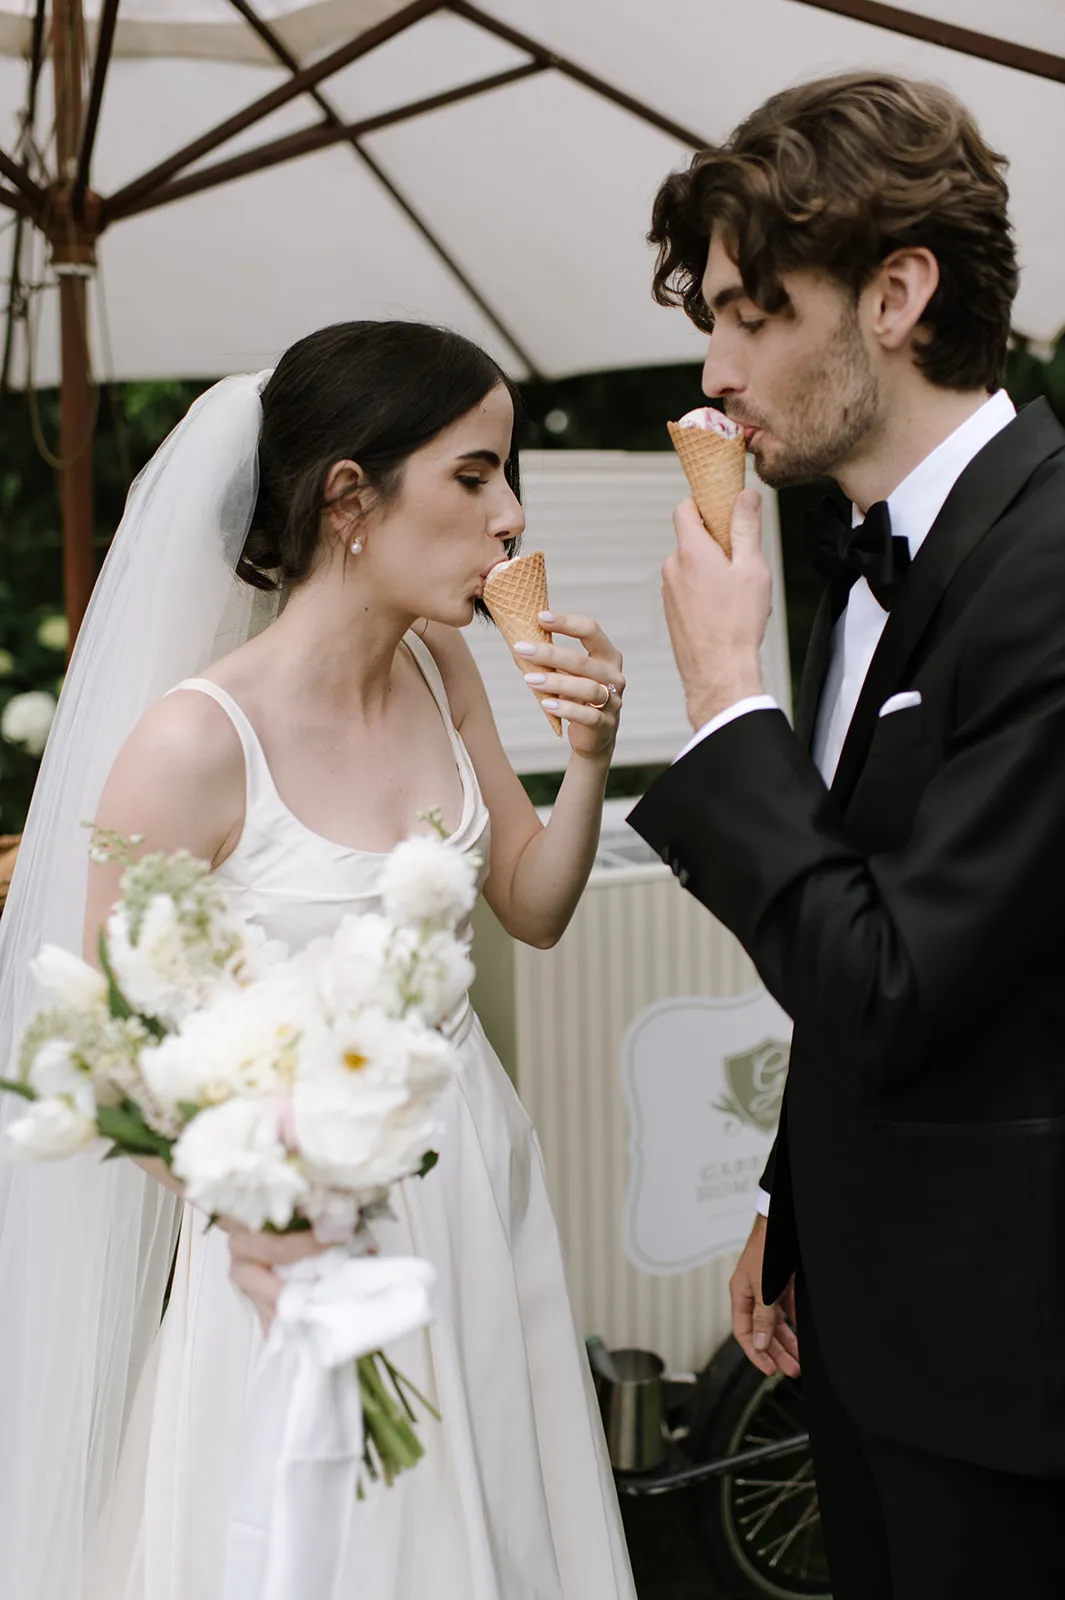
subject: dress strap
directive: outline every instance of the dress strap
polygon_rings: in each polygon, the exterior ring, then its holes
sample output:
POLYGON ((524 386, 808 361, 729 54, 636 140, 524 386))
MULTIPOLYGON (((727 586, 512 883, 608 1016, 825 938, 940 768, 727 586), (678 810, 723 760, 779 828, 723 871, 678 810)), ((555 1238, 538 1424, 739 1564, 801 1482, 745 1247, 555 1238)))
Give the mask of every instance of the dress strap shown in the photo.
POLYGON ((240 741, 245 758, 246 786, 250 801, 253 782, 268 792, 274 788, 260 740, 246 714, 228 692, 212 681, 202 678, 191 678, 182 681, 167 693, 189 690, 201 693, 212 699, 228 717, 240 741))
POLYGON ((445 685, 438 665, 430 649, 417 634, 408 631, 404 640, 411 652, 439 707, 453 745, 464 750, 460 736, 455 726, 445 685))

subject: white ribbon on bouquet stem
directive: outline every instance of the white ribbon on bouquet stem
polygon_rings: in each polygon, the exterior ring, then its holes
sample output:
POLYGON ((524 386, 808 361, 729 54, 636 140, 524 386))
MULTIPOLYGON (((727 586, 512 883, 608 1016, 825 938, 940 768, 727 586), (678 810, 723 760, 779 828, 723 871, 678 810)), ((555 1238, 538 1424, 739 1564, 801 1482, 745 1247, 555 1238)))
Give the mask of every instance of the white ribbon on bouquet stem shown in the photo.
POLYGON ((276 1316, 249 1386, 229 1529, 224 1600, 333 1600, 343 1565, 362 1466, 364 1434, 357 1359, 430 1322, 435 1272, 428 1262, 412 1257, 353 1256, 339 1247, 281 1270, 287 1282, 279 1298, 276 1316))

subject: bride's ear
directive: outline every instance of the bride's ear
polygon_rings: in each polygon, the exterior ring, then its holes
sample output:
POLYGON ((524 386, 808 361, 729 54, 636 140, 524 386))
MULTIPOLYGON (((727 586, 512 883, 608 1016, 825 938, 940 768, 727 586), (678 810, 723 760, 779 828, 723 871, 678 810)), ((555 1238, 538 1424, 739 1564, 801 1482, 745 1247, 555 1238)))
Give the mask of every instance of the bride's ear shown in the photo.
POLYGON ((327 475, 324 489, 323 512, 328 528, 339 542, 350 546, 356 536, 365 511, 364 500, 367 486, 365 473, 354 461, 344 460, 334 464, 327 475))

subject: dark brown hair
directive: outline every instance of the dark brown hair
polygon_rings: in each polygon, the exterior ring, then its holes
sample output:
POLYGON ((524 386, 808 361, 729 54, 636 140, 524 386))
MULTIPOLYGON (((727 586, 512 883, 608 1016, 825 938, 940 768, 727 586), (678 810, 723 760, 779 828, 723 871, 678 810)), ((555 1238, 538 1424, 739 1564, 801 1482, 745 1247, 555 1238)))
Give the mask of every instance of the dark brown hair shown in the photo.
MULTIPOLYGON (((318 547, 326 481, 333 464, 348 459, 360 465, 379 506, 386 505, 401 489, 404 464, 412 454, 473 409, 500 383, 507 387, 520 417, 519 392, 495 362, 479 347, 455 332, 420 323, 396 321, 359 321, 328 326, 300 340, 284 353, 262 392, 263 418, 258 455, 259 491, 251 526, 236 573, 244 581, 263 590, 301 581, 309 574, 318 547)), ((520 499, 518 459, 514 448, 505 469, 509 483, 520 499)), ((517 540, 504 541, 509 556, 517 546, 517 540)))
POLYGON ((1019 270, 1006 205, 1005 158, 988 148, 969 112, 945 89, 892 76, 850 74, 809 83, 774 96, 737 128, 724 145, 697 152, 687 170, 667 177, 656 198, 649 240, 658 247, 653 293, 660 305, 680 305, 703 332, 712 332, 713 318, 700 293, 710 238, 715 229, 738 268, 746 292, 760 308, 775 314, 790 304, 781 278, 800 270, 820 270, 858 295, 890 254, 901 248, 927 248, 939 262, 940 282, 921 320, 925 335, 915 349, 915 360, 931 383, 953 389, 997 388, 1002 382, 1019 270))

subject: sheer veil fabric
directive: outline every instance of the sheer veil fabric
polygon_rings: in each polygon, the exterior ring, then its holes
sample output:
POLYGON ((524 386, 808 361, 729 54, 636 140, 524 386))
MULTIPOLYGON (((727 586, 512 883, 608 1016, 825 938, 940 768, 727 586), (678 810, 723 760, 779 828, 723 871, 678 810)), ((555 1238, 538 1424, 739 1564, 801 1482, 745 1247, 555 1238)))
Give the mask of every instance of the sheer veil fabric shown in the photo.
MULTIPOLYGON (((86 829, 116 754, 146 709, 172 687, 245 641, 276 614, 276 599, 241 584, 234 575, 255 506, 262 389, 269 373, 228 377, 199 398, 134 483, 78 639, 42 766, 0 932, 0 1069, 7 1072, 22 1027, 37 1001, 28 963, 44 941, 81 952, 88 866, 86 829)), ((0 1163, 0 1595, 11 1600, 93 1600, 91 1547, 107 1508, 133 1394, 159 1320, 178 1226, 178 1201, 127 1160, 102 1163, 99 1151, 41 1167, 0 1163)), ((12 1097, 2 1097, 0 1123, 18 1109, 12 1097)))

